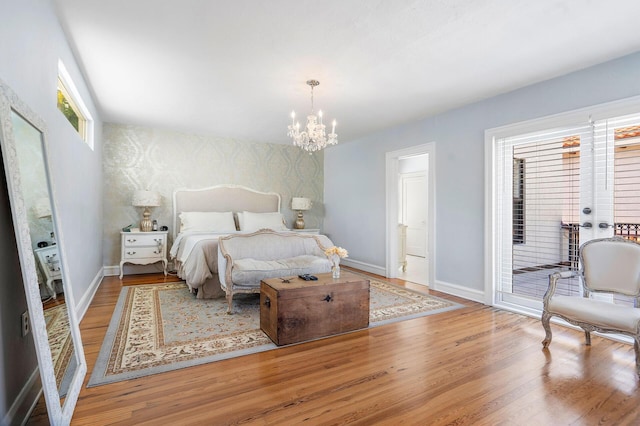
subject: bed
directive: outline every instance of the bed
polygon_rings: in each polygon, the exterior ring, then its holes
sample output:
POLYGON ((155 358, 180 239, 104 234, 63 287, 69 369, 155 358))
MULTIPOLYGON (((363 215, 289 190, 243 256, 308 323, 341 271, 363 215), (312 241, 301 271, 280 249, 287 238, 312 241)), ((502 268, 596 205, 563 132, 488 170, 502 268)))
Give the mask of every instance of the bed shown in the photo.
POLYGON ((219 185, 200 189, 177 189, 173 195, 173 244, 170 252, 170 256, 179 277, 185 280, 191 292, 196 293, 197 298, 216 298, 226 296, 220 285, 218 274, 218 238, 235 233, 252 232, 262 228, 269 228, 277 230, 286 230, 280 209, 281 199, 279 194, 271 192, 263 192, 237 185, 219 185))

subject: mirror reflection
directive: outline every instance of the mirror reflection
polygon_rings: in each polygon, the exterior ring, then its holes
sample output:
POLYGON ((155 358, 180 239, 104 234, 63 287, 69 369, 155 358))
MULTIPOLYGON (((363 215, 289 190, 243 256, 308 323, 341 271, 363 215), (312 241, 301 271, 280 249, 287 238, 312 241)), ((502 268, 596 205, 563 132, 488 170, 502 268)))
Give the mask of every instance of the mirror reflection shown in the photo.
POLYGON ((13 110, 11 115, 21 187, 36 265, 40 295, 43 305, 47 333, 59 396, 63 400, 77 365, 69 324, 69 317, 66 304, 58 248, 56 243, 50 196, 45 164, 41 132, 13 110))

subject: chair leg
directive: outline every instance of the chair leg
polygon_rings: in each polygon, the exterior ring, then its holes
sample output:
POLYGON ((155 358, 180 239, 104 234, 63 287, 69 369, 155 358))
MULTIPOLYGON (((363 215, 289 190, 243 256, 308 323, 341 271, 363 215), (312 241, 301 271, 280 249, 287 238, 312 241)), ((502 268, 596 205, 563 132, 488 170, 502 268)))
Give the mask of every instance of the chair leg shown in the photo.
POLYGON ((590 346, 591 344, 591 335, 589 331, 585 330, 585 341, 587 346, 590 346))
POLYGON ((552 335, 550 327, 550 319, 552 315, 545 311, 542 315, 541 321, 546 334, 545 338, 542 342, 543 348, 547 348, 551 342, 552 338, 552 335))
POLYGON ((232 291, 228 291, 226 294, 226 298, 228 306, 227 313, 227 314, 231 315, 233 312, 232 313, 233 305, 233 300, 232 302, 233 295, 232 291))

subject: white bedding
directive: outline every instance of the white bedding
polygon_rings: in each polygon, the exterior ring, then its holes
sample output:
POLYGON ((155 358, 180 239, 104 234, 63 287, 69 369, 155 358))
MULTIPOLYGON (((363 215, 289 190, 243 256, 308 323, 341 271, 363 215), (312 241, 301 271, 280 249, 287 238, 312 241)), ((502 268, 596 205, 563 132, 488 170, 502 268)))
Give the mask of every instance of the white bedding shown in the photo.
MULTIPOLYGON (((227 216, 248 212, 257 214, 266 213, 269 217, 280 212, 281 198, 279 194, 272 192, 263 192, 237 185, 216 185, 208 188, 192 189, 176 189, 173 195, 173 219, 174 243, 169 253, 179 277, 185 280, 192 292, 197 292, 197 298, 213 298, 223 296, 218 275, 218 237, 236 233, 236 221, 222 220, 227 216), (192 225, 192 230, 175 234, 192 225)), ((260 222, 256 226, 262 227, 272 224, 260 222)))

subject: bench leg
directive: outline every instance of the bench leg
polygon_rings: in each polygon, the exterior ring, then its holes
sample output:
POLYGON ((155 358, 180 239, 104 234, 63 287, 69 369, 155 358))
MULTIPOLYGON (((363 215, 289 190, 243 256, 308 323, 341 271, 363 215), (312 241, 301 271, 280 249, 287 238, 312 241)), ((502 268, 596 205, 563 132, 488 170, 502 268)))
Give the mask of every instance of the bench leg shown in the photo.
POLYGON ((227 313, 228 315, 232 314, 233 305, 232 296, 233 298, 233 293, 230 291, 226 293, 226 298, 228 306, 227 313))
POLYGON ((591 336, 589 331, 585 330, 585 341, 587 346, 590 346, 591 344, 591 336))
POLYGON ((550 327, 550 319, 552 315, 545 311, 542 315, 541 321, 546 334, 545 338, 542 342, 543 348, 547 348, 551 342, 552 338, 552 335, 550 327))

